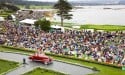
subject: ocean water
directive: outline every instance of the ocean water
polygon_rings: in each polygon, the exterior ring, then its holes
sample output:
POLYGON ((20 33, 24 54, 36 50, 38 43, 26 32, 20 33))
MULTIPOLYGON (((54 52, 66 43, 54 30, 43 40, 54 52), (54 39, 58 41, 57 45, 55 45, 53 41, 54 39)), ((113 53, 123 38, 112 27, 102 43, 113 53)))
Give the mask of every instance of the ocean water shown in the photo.
MULTIPOLYGON (((84 8, 80 9, 73 9, 71 13, 73 14, 73 16, 71 20, 66 20, 63 22, 70 22, 82 24, 102 24, 117 25, 125 25, 125 5, 109 5, 107 6, 81 6, 84 8)), ((60 17, 56 15, 54 17, 54 21, 60 21, 60 17)))

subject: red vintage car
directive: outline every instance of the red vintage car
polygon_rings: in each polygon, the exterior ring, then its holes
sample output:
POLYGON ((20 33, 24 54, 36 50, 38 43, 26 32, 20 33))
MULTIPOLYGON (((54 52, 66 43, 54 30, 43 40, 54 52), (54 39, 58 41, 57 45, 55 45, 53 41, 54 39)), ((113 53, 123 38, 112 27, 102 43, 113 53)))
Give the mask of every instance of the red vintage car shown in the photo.
POLYGON ((47 56, 44 54, 33 54, 35 55, 31 55, 29 58, 30 60, 35 61, 39 61, 47 65, 47 64, 51 64, 53 61, 53 59, 48 56, 47 56))

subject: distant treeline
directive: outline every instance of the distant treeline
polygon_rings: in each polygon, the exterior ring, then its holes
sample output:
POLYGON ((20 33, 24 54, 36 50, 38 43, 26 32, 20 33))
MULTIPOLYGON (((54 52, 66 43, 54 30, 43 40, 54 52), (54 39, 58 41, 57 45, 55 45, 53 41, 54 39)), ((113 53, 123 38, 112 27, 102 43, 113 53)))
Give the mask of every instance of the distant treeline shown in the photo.
POLYGON ((54 5, 54 3, 52 2, 42 2, 32 1, 20 0, 0 0, 0 3, 10 3, 18 5, 54 5))
MULTIPOLYGON (((45 5, 43 6, 48 5, 54 5, 56 3, 54 2, 44 2, 34 1, 20 0, 0 0, 0 3, 6 3, 4 2, 11 3, 21 5, 39 5, 37 6, 41 5, 45 5)), ((98 3, 91 3, 77 2, 69 2, 73 5, 77 5, 75 6, 82 5, 80 6, 89 5, 112 5, 112 4, 98 3)), ((125 4, 125 1, 123 1, 117 4, 115 5, 121 4, 125 4)), ((114 4, 113 3, 113 5, 114 5, 114 4)))

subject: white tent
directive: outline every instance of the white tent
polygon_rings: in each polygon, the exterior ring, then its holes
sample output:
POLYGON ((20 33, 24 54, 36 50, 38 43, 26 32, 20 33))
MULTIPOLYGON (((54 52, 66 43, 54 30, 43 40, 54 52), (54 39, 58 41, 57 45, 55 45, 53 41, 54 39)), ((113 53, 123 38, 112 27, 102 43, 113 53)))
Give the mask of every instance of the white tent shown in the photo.
POLYGON ((5 21, 4 17, 0 17, 0 21, 5 21))
POLYGON ((15 20, 16 22, 16 16, 15 15, 11 15, 11 16, 14 22, 15 20))
POLYGON ((55 25, 51 25, 51 29, 52 28, 58 29, 62 27, 61 26, 55 25))
POLYGON ((35 21, 36 21, 38 20, 29 19, 25 19, 19 22, 21 23, 32 24, 33 25, 35 21))
POLYGON ((51 28, 60 29, 62 29, 60 30, 64 32, 65 31, 64 27, 63 27, 56 25, 51 25, 51 28))

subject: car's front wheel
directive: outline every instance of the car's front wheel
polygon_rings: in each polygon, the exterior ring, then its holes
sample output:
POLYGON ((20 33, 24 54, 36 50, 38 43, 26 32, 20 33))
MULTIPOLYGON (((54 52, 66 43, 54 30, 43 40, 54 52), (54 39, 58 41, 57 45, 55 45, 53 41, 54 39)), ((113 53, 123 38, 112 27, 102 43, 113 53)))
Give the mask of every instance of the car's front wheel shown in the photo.
POLYGON ((46 65, 49 63, 46 61, 43 63, 46 65))

